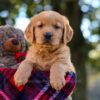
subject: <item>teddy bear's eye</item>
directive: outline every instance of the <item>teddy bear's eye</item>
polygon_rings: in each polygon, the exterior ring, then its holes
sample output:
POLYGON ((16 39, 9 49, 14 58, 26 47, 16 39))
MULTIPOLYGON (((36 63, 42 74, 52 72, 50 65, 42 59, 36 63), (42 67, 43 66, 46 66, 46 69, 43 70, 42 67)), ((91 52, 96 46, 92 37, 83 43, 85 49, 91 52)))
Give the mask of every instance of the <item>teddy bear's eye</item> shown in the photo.
POLYGON ((8 33, 8 38, 15 38, 16 36, 12 34, 13 35, 9 34, 8 33))
POLYGON ((7 37, 12 38, 15 36, 10 35, 7 37))

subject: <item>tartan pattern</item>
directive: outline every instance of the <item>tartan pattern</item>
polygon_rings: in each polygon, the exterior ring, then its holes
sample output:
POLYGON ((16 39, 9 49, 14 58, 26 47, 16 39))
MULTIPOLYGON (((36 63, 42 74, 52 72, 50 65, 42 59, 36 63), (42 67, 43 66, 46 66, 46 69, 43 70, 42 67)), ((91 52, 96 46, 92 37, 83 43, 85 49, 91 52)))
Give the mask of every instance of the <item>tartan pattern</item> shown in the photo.
POLYGON ((65 100, 65 98, 67 98, 74 89, 75 88, 76 80, 76 74, 72 72, 66 73, 66 77, 65 78, 66 80, 66 84, 64 88, 61 89, 63 90, 57 91, 56 91, 50 86, 49 79, 49 72, 39 71, 33 71, 31 76, 28 82, 22 89, 23 90, 20 90, 16 87, 13 85, 12 81, 10 81, 14 74, 16 70, 17 69, 7 68, 0 68, 0 100, 65 100))
POLYGON ((19 52, 15 54, 15 57, 17 61, 17 63, 19 63, 24 60, 26 56, 26 52, 20 52, 22 53, 19 52))

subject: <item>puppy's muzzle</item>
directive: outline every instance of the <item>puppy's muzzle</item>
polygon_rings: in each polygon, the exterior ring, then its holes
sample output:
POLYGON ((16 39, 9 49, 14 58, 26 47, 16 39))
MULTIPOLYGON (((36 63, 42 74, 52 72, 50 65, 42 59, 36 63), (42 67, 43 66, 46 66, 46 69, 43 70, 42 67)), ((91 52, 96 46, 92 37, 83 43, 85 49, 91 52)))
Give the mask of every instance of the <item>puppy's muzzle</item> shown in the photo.
POLYGON ((44 39, 45 43, 50 43, 52 35, 52 33, 50 32, 46 32, 44 35, 44 39))

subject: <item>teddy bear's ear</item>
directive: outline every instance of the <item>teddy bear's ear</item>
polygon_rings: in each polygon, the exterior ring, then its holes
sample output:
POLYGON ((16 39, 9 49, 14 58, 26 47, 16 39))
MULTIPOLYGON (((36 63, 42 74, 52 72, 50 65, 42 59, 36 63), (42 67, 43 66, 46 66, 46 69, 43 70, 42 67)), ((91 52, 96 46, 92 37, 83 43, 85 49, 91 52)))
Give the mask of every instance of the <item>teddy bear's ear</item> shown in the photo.
POLYGON ((33 43, 35 39, 34 32, 34 26, 32 18, 31 20, 27 27, 25 31, 25 37, 28 42, 32 44, 33 43))
POLYGON ((68 19, 64 16, 61 17, 63 17, 64 25, 64 29, 63 40, 64 44, 66 44, 71 41, 71 40, 73 36, 73 30, 69 23, 68 19))

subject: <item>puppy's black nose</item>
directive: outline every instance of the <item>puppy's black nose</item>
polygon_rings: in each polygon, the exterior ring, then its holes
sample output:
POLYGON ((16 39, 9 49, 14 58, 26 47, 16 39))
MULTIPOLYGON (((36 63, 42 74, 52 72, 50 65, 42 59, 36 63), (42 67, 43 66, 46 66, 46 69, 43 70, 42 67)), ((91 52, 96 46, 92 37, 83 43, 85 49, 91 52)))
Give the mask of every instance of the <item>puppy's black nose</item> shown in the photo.
POLYGON ((17 39, 13 39, 12 42, 14 45, 19 45, 19 41, 17 39))
POLYGON ((44 36, 45 37, 45 41, 48 42, 51 40, 52 34, 51 32, 46 32, 44 36))

